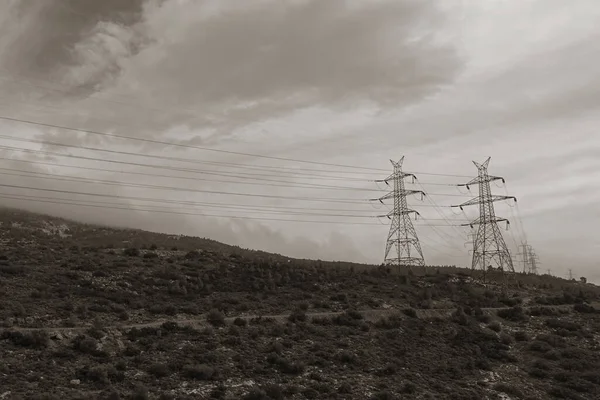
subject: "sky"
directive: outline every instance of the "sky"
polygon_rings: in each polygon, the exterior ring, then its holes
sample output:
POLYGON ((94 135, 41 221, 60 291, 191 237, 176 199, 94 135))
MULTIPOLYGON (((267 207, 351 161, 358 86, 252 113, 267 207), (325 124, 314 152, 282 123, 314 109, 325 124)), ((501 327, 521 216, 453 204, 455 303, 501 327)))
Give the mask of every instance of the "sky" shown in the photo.
POLYGON ((304 258, 381 263, 390 222, 377 216, 388 213, 389 207, 368 200, 385 195, 386 184, 373 182, 391 175, 391 161, 404 157, 403 170, 416 174, 418 184, 406 179, 408 189, 425 190, 427 197, 411 196, 408 204, 422 215, 414 222, 427 264, 470 265, 468 221, 477 217, 477 207, 451 208, 478 195, 477 188, 456 187, 477 176, 474 164, 491 157, 489 173, 506 179, 491 185, 494 194, 517 196, 518 202, 496 202, 496 214, 512 222, 502 233, 520 271, 518 244, 527 241, 539 255, 540 269, 564 277, 569 271, 599 282, 600 241, 595 233, 600 217, 600 76, 600 4, 594 0, 435 0, 287 0, 226 1, 180 0, 48 0, 43 2, 6 0, 0 4, 0 203, 89 222, 213 238, 231 244, 304 258))

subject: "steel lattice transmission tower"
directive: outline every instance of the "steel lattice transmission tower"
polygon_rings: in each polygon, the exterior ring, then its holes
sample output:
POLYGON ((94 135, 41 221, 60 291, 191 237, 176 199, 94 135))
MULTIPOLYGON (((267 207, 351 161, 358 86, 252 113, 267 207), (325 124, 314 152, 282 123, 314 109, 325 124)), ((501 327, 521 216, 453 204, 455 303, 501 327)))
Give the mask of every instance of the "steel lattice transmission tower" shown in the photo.
POLYGON ((413 266, 425 266, 424 258, 418 237, 415 229, 411 220, 411 214, 420 215, 417 211, 408 208, 407 200, 407 196, 417 194, 426 195, 423 191, 406 189, 404 179, 408 177, 416 178, 414 174, 406 173, 402 172, 402 167, 404 156, 397 162, 390 160, 394 169, 392 174, 385 179, 375 181, 386 183, 389 187, 389 182, 393 181, 393 190, 378 199, 382 204, 384 200, 393 199, 394 203, 393 209, 387 214, 379 217, 387 217, 392 221, 387 240, 384 259, 384 264, 389 265, 412 267, 413 266), (396 254, 391 253, 393 248, 396 254))
POLYGON ((522 248, 522 252, 518 254, 522 256, 523 268, 523 273, 537 274, 538 270, 537 266, 539 261, 537 256, 531 245, 527 244, 528 243, 523 243, 518 247, 522 248))
POLYGON ((504 183, 504 178, 496 176, 489 175, 487 169, 490 161, 489 157, 483 164, 473 162, 478 169, 478 176, 467 183, 457 186, 464 186, 468 189, 473 185, 479 185, 479 196, 459 205, 453 206, 461 208, 472 205, 479 205, 479 217, 475 220, 468 224, 463 224, 463 226, 478 226, 475 238, 473 243, 472 266, 472 270, 479 269, 484 272, 484 278, 486 270, 494 265, 502 271, 507 271, 515 273, 512 258, 498 225, 498 222, 510 222, 504 218, 496 217, 493 202, 511 199, 516 200, 515 196, 503 196, 493 195, 489 184, 494 181, 500 180, 504 183))

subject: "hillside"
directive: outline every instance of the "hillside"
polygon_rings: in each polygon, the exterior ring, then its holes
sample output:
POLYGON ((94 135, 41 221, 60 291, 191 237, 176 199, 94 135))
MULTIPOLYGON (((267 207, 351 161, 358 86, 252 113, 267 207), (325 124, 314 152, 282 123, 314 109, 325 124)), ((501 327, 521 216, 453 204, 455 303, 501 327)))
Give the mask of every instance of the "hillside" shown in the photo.
POLYGON ((500 285, 475 283, 463 270, 433 267, 414 275, 378 266, 291 259, 284 256, 232 247, 211 240, 87 225, 13 210, 0 211, 0 399, 289 399, 600 399, 599 315, 595 307, 600 295, 599 287, 550 277, 518 276, 505 291, 500 285))

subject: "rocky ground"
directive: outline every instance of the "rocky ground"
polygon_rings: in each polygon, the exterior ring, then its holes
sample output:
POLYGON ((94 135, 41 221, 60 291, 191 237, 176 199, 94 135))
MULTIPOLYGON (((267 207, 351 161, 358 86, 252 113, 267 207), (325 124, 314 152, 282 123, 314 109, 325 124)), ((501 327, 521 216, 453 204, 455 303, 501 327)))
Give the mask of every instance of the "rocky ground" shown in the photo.
POLYGON ((599 315, 595 305, 600 292, 596 286, 547 277, 521 276, 506 290, 495 284, 480 285, 457 269, 433 268, 417 276, 375 266, 300 260, 227 246, 208 240, 88 226, 46 217, 10 211, 0 215, 0 399, 185 399, 189 398, 262 399, 600 399, 599 315))

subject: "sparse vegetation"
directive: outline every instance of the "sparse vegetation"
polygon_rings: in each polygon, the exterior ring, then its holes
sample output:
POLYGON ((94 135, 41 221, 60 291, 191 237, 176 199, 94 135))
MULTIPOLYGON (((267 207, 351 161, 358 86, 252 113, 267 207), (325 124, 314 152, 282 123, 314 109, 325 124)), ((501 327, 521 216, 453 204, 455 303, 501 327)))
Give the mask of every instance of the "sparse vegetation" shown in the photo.
POLYGON ((594 336, 600 327, 600 317, 594 305, 599 293, 590 283, 552 281, 553 288, 540 280, 532 290, 526 282, 503 291, 498 285, 480 286, 456 269, 440 268, 425 275, 402 276, 385 267, 288 259, 282 256, 244 250, 207 240, 70 224, 70 237, 57 237, 35 230, 36 218, 12 214, 2 218, 23 218, 22 228, 0 227, 5 244, 0 255, 0 374, 2 381, 1 397, 6 390, 17 398, 39 398, 45 392, 49 398, 168 399, 212 398, 216 399, 389 398, 451 398, 464 399, 493 398, 502 393, 513 398, 595 399, 600 397, 600 359, 594 336), (531 306, 522 299, 534 299, 531 306))

